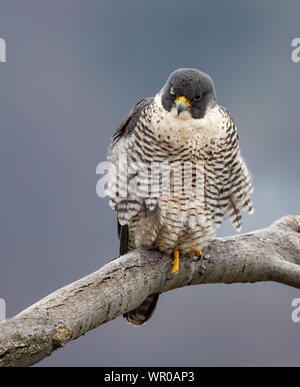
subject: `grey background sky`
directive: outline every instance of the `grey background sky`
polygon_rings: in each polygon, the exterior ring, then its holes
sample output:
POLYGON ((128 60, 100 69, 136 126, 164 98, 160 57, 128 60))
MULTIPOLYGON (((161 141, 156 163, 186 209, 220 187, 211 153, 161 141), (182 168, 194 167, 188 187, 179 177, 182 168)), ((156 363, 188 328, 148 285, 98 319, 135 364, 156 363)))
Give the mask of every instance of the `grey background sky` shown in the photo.
MULTIPOLYGON (((121 120, 136 102, 145 97, 154 95, 162 86, 170 73, 179 67, 195 67, 210 74, 215 83, 219 104, 230 109, 236 120, 243 154, 253 175, 255 215, 244 217, 244 231, 266 226, 283 215, 299 213, 299 111, 300 65, 291 61, 291 40, 300 36, 300 1, 254 0, 250 1, 188 0, 62 0, 0 0, 0 37, 7 41, 7 64, 0 63, 0 170, 1 176, 0 211, 0 297, 6 299, 8 316, 12 316, 51 292, 97 269, 118 254, 115 217, 106 200, 96 197, 96 165, 106 157, 111 135, 121 120)), ((273 283, 246 285, 207 285, 177 290, 161 296, 156 314, 148 325, 140 329, 131 328, 120 318, 91 332, 60 350, 39 364, 45 366, 180 366, 300 365, 300 326, 291 322, 291 300, 300 296, 299 290, 273 283)), ((227 222, 219 231, 219 235, 232 235, 234 231, 227 222)))

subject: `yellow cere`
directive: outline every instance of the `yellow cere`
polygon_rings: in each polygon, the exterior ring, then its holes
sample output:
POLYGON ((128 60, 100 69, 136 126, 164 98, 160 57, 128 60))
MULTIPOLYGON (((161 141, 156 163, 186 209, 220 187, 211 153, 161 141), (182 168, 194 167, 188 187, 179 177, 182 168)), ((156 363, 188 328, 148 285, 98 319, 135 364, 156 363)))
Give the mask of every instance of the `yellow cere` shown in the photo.
POLYGON ((184 102, 187 106, 191 106, 191 102, 184 96, 179 96, 181 97, 177 97, 177 100, 176 98, 175 103, 179 102, 180 101, 184 102))

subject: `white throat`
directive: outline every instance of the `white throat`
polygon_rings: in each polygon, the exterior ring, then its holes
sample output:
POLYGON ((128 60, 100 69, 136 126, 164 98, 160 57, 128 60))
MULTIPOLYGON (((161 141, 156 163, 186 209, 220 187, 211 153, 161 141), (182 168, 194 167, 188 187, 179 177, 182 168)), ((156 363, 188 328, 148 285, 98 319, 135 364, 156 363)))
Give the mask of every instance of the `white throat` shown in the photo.
POLYGON ((220 112, 218 105, 217 105, 208 111, 203 118, 199 119, 193 118, 188 110, 181 112, 178 117, 177 108, 173 106, 170 112, 166 111, 163 107, 161 101, 161 93, 158 93, 155 97, 155 103, 159 107, 159 111, 163 110, 163 115, 158 124, 157 130, 161 136, 160 138, 164 138, 167 136, 176 136, 180 135, 184 139, 191 138, 192 136, 209 138, 214 137, 219 137, 222 121, 224 119, 220 112))

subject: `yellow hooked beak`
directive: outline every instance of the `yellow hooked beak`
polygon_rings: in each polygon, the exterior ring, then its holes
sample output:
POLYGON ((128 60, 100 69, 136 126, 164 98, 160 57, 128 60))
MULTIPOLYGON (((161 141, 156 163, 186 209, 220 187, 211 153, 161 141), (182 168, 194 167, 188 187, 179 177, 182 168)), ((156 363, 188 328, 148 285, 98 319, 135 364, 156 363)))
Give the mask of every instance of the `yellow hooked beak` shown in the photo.
POLYGON ((189 100, 184 96, 181 96, 176 98, 175 102, 178 114, 178 115, 183 111, 187 109, 187 108, 191 106, 191 104, 189 100))

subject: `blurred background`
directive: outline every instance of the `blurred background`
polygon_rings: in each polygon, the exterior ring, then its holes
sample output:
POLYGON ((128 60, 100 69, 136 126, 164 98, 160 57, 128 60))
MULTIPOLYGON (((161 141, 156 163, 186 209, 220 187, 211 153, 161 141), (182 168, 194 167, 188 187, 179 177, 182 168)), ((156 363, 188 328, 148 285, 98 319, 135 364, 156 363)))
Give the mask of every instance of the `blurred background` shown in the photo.
MULTIPOLYGON (((291 41, 300 35, 299 21, 300 1, 258 0, 247 1, 191 0, 182 1, 172 0, 44 0, 0 0, 0 37, 7 41, 7 63, 0 63, 0 169, 1 177, 0 200, 0 297, 6 300, 8 318, 57 289, 94 271, 119 254, 115 216, 107 201, 96 196, 96 165, 106 159, 111 136, 122 119, 136 102, 145 97, 152 96, 162 87, 170 73, 179 67, 195 67, 210 74, 214 81, 219 104, 228 108, 235 118, 239 132, 242 153, 253 175, 255 215, 244 217, 243 232, 267 226, 279 217, 289 214, 299 214, 300 181, 299 176, 299 111, 300 65, 291 60, 291 41)), ((140 329, 134 329, 119 318, 89 333, 59 350, 38 365, 47 366, 296 366, 300 364, 300 325, 291 321, 291 299, 300 296, 300 290, 273 283, 246 285, 206 285, 181 289, 163 295, 151 323, 140 329)), ((227 221, 217 235, 230 235, 235 232, 227 221)))

